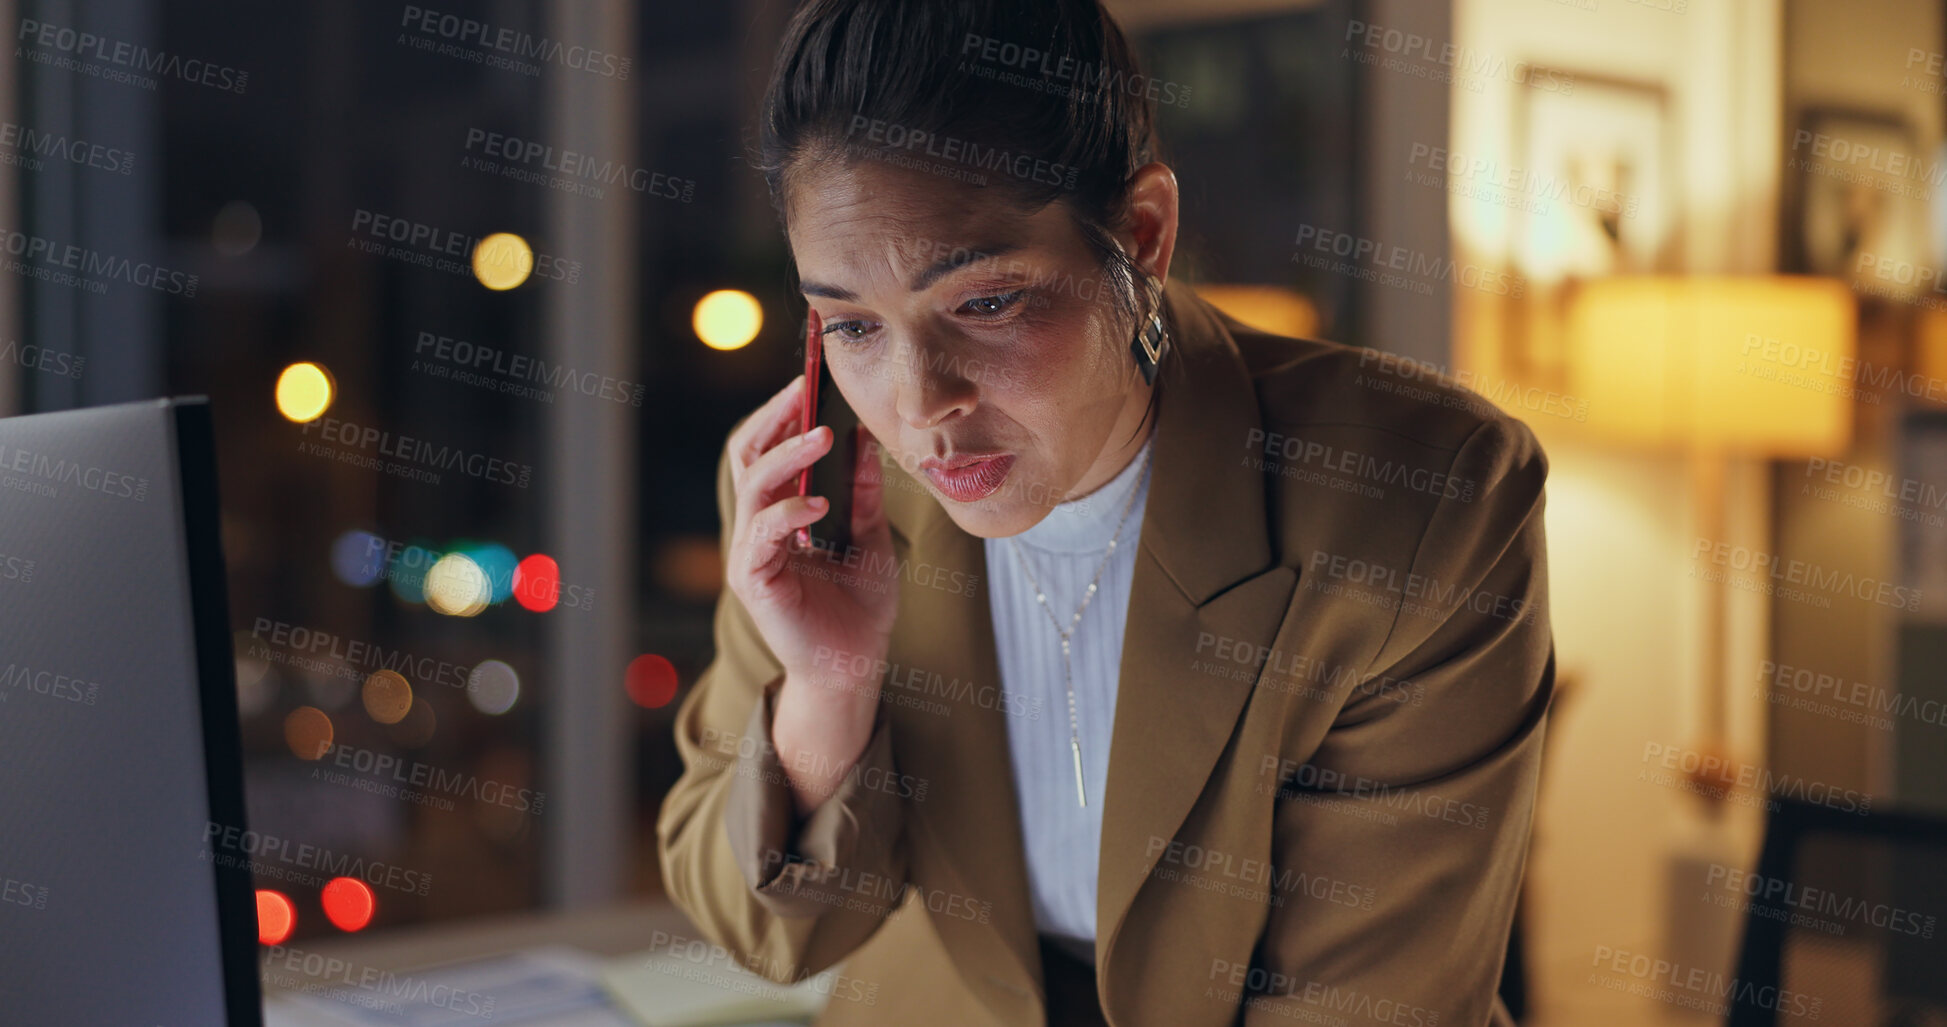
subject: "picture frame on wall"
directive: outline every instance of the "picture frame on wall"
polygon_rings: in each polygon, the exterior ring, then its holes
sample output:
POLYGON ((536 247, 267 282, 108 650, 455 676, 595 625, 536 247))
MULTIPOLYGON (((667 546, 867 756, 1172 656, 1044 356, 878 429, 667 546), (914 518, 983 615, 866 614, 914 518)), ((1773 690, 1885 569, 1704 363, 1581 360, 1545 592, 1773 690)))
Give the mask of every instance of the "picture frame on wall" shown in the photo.
POLYGON ((1787 272, 1837 277, 1850 284, 1864 301, 1876 297, 1906 301, 1917 295, 1918 284, 1878 278, 1870 267, 1860 268, 1860 258, 1867 255, 1915 264, 1927 261, 1930 185, 1906 172, 1932 164, 1920 151, 1918 135, 1908 120, 1898 112, 1822 106, 1801 109, 1786 141, 1784 168, 1783 266, 1787 272))
POLYGON ((1510 319, 1510 363, 1522 373, 1557 382, 1566 374, 1567 348, 1563 332, 1566 300, 1578 281, 1617 275, 1680 271, 1679 147, 1669 90, 1663 83, 1563 68, 1532 67, 1528 81, 1560 83, 1561 88, 1516 90, 1512 150, 1520 164, 1506 173, 1524 194, 1508 205, 1513 270, 1527 282, 1527 294, 1510 319))
POLYGON ((1899 521, 1900 582, 1918 592, 1917 609, 1907 609, 1902 619, 1947 625, 1947 410, 1910 410, 1900 419, 1900 482, 1894 492, 1917 491, 1912 497, 1884 497, 1889 504, 1897 504, 1899 521))

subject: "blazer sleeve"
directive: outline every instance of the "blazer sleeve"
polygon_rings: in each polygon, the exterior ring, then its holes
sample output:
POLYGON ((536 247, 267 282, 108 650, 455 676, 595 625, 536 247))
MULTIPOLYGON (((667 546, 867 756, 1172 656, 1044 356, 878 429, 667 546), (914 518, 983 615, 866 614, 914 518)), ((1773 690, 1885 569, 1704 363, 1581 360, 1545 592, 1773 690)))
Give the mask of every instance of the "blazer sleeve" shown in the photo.
MULTIPOLYGON (((741 602, 726 585, 720 593, 714 617, 715 655, 679 708, 674 736, 685 770, 663 800, 657 823, 659 859, 666 890, 699 930, 769 979, 788 983, 831 967, 871 936, 904 895, 906 867, 903 807, 898 793, 884 784, 898 780, 883 704, 863 753, 836 791, 806 817, 798 818, 787 777, 771 738, 771 716, 785 674, 741 602)), ((735 503, 726 448, 719 461, 717 484, 723 553, 728 554, 735 503)))
POLYGON ((1285 1023, 1329 1009, 1353 1022, 1450 1027, 1505 1022, 1496 996, 1530 837, 1546 714, 1554 689, 1554 650, 1548 612, 1543 516, 1546 458, 1528 427, 1509 418, 1479 425, 1456 452, 1450 474, 1480 483, 1473 497, 1444 499, 1436 506, 1414 554, 1405 599, 1386 640, 1313 756, 1277 793, 1272 860, 1278 870, 1336 890, 1334 902, 1293 894, 1273 909, 1253 960, 1269 986, 1243 1010, 1246 1025, 1285 1023))

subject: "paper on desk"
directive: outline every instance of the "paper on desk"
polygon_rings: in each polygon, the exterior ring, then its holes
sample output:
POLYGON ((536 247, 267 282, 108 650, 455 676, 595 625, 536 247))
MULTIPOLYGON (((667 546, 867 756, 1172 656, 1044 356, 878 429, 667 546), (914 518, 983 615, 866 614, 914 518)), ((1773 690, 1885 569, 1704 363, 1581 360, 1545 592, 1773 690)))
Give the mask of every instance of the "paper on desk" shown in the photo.
POLYGON ((315 983, 314 990, 269 990, 264 1005, 266 1027, 484 1027, 489 1024, 525 1027, 635 1027, 635 1023, 612 1004, 598 977, 601 959, 580 950, 548 945, 501 956, 397 973, 343 975, 315 983))
POLYGON ((810 1023, 822 1010, 831 989, 831 972, 812 977, 786 988, 734 965, 681 958, 666 949, 645 951, 607 961, 600 970, 601 981, 619 1005, 630 1012, 645 1027, 727 1027, 731 1025, 762 1025, 766 1027, 792 1027, 810 1023))

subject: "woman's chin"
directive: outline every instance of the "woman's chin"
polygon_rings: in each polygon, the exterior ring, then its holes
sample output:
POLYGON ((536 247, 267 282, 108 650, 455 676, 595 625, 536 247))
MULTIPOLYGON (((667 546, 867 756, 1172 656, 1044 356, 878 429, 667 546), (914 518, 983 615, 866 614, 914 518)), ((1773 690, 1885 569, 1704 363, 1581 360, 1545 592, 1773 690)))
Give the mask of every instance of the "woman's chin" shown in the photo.
POLYGON ((936 494, 936 498, 955 524, 970 535, 983 538, 1000 538, 1020 534, 1037 524, 1049 511, 1022 502, 994 497, 964 504, 936 494))

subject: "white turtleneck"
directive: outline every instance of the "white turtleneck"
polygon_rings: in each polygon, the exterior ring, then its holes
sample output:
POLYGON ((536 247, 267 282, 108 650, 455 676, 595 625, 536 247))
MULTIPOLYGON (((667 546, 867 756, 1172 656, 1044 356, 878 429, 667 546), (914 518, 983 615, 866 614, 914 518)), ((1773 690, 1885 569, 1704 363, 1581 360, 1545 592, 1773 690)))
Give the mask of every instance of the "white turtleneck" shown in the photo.
POLYGON ((1094 963, 1097 882, 1103 806, 1125 622, 1149 479, 1142 471, 1154 440, 1154 433, 1117 476, 1089 495, 1055 506, 1043 520, 1018 536, 983 540, 989 581, 988 595, 1006 704, 1012 771, 1019 803, 1032 908, 1038 931, 1085 962, 1094 963), (1071 633, 1071 670, 1088 806, 1078 806, 1060 639, 1054 620, 1067 627, 1098 568, 1103 568, 1096 595, 1071 633), (1139 486, 1112 557, 1102 566, 1131 490, 1139 486), (1044 611, 1020 565, 1024 557, 1049 601, 1044 611))

